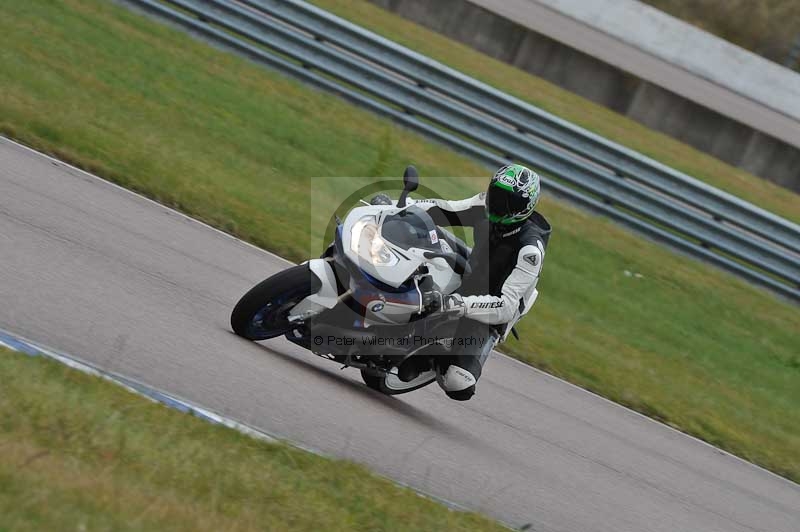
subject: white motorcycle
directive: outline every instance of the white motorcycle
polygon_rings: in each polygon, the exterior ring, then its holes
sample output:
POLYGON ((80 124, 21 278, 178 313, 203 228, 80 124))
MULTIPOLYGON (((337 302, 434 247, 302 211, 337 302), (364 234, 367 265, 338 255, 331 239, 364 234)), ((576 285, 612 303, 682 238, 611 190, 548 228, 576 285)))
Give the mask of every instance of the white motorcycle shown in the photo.
POLYGON ((416 168, 409 166, 404 175, 404 189, 398 201, 375 205, 369 204, 352 209, 342 223, 338 218, 334 241, 321 257, 287 269, 261 282, 241 298, 231 314, 231 325, 236 334, 255 342, 282 336, 322 357, 359 369, 367 386, 389 395, 405 393, 424 387, 437 379, 433 366, 406 382, 398 377, 398 368, 411 357, 429 357, 451 343, 458 322, 440 314, 433 314, 424 294, 451 294, 459 288, 462 276, 469 272, 469 248, 451 234, 438 227, 424 210, 407 202, 408 194, 418 188, 419 180, 416 168))

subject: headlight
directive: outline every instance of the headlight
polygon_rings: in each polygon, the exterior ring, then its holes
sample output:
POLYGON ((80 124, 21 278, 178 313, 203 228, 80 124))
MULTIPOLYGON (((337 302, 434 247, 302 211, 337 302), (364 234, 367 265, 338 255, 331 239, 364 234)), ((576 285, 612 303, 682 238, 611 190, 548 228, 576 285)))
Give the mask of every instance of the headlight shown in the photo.
POLYGON ((362 218, 354 224, 351 233, 351 239, 350 246, 352 251, 356 253, 360 258, 368 261, 374 265, 379 266, 395 266, 399 261, 398 257, 387 247, 383 239, 380 237, 378 227, 374 216, 367 216, 362 218))

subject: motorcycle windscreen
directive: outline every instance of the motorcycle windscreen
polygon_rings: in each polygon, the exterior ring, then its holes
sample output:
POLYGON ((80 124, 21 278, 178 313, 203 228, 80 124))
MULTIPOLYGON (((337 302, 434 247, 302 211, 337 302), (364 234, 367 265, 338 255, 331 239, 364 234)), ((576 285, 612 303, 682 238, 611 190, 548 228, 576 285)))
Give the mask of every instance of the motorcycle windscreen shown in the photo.
POLYGON ((436 227, 429 215, 423 210, 417 207, 411 207, 403 213, 389 216, 382 222, 381 233, 383 238, 399 248, 407 250, 413 248, 441 252, 442 248, 436 227))

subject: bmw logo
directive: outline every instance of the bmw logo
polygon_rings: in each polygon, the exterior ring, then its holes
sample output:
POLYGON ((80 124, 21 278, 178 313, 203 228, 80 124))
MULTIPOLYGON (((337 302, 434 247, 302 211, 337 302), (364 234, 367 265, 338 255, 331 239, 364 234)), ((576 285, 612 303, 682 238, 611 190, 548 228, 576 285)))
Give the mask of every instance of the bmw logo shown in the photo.
POLYGON ((385 308, 385 304, 381 302, 380 302, 373 304, 370 310, 372 311, 370 312, 376 313, 380 312, 385 308))

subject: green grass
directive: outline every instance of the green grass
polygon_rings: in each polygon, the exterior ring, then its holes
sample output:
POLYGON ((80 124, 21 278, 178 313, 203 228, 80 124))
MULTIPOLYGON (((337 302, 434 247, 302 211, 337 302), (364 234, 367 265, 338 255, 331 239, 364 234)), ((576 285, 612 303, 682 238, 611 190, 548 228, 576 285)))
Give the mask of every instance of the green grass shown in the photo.
POLYGON ((743 198, 800 224, 800 199, 795 193, 736 168, 678 141, 537 77, 384 10, 364 0, 310 0, 315 4, 382 35, 542 108, 554 114, 684 172, 689 175, 743 198))
MULTIPOLYGON (((0 130, 17 138, 297 261, 320 252, 319 240, 333 208, 352 188, 372 181, 341 176, 396 176, 409 161, 418 164, 425 184, 446 197, 464 197, 486 185, 486 168, 346 103, 211 48, 178 31, 160 26, 113 4, 97 0, 68 0, 57 2, 0 3, 0 31, 6 44, 0 49, 0 130)), ((706 265, 674 254, 607 221, 546 197, 541 208, 555 226, 540 285, 541 297, 533 312, 521 325, 522 340, 505 346, 516 357, 671 424, 794 479, 800 479, 800 311, 769 294, 706 265)))
POLYGON ((266 443, 150 402, 100 378, 87 376, 52 361, 15 354, 0 348, 0 531, 86 530, 208 532, 262 530, 398 531, 467 530, 500 531, 503 527, 475 514, 453 511, 370 473, 363 467, 314 455, 280 443, 266 443))

